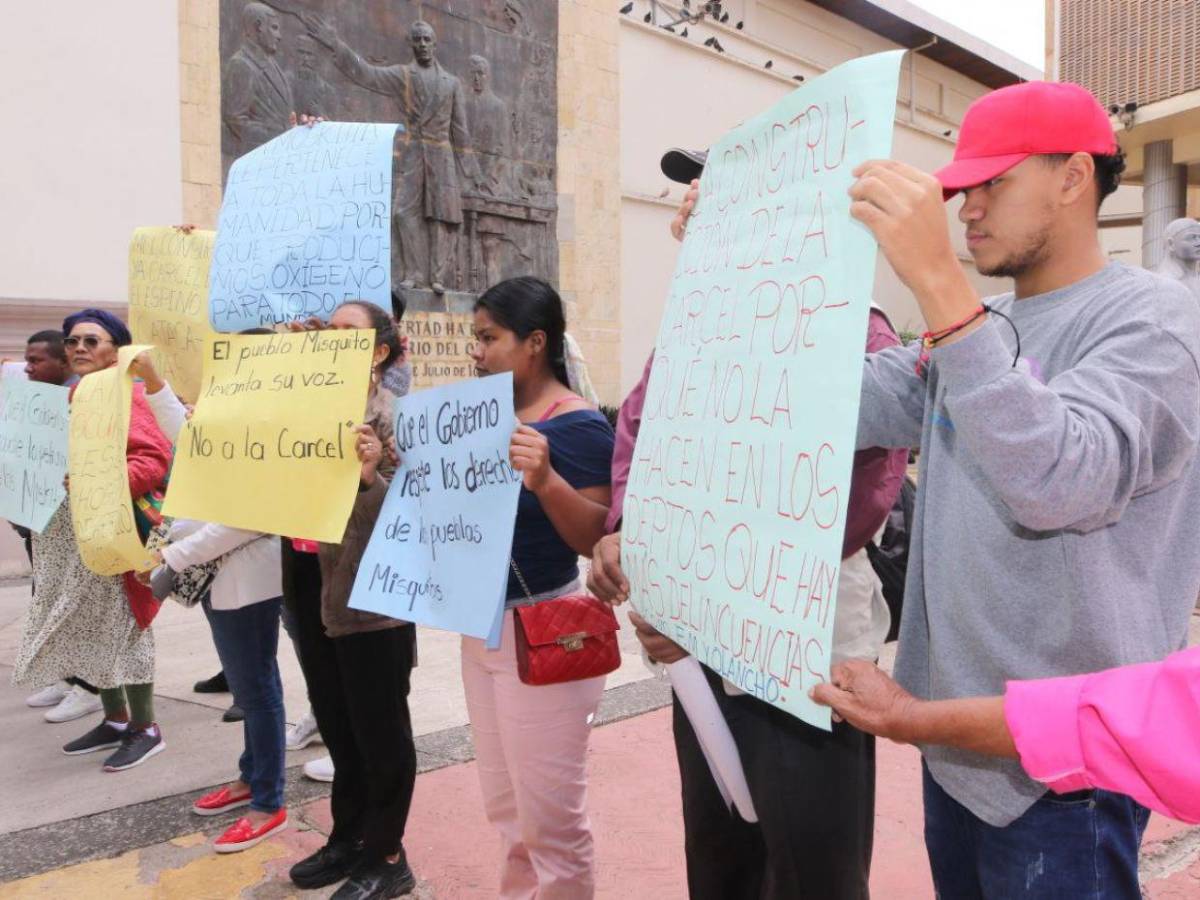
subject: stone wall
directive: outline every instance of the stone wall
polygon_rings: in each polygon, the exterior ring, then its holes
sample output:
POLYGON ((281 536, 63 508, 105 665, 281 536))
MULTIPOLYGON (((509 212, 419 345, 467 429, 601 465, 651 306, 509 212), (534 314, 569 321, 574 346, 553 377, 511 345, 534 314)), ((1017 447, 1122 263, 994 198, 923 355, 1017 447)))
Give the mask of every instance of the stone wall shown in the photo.
MULTIPOLYGON (((620 219, 619 142, 617 57, 618 23, 610 2, 597 0, 563 0, 559 4, 558 45, 558 196, 559 288, 568 304, 568 326, 584 348, 593 382, 605 403, 619 403, 620 377, 619 227, 620 219)), ((218 0, 179 0, 181 63, 182 178, 185 220, 203 227, 215 228, 220 203, 221 165, 220 76, 218 0)))
POLYGON ((180 55, 180 114, 181 124, 183 207, 185 221, 203 228, 215 229, 221 198, 219 32, 218 25, 218 0, 178 0, 180 55))
POLYGON ((559 34, 558 79, 559 131, 558 160, 560 287, 569 305, 567 323, 585 351, 593 381, 604 403, 616 405, 620 400, 620 216, 618 39, 620 26, 612 0, 561 0, 559 8, 559 34))

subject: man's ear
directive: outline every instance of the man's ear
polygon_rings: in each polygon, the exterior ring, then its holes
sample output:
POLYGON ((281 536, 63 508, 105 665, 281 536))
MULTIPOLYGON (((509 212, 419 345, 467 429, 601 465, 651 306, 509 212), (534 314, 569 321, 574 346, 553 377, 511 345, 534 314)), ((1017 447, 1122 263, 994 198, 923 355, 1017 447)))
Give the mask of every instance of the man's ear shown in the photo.
POLYGON ((1090 196, 1091 190, 1095 183, 1095 164, 1091 154, 1079 152, 1071 155, 1062 166, 1062 202, 1068 206, 1090 196))

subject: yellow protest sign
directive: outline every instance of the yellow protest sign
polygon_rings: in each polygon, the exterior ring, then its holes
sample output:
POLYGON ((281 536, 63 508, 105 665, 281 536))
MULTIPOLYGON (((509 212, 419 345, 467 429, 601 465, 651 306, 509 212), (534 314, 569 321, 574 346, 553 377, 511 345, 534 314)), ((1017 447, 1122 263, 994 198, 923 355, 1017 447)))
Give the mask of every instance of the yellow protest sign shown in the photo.
POLYGON ((70 406, 68 451, 69 501, 75 535, 82 560, 89 569, 100 575, 115 575, 132 570, 144 571, 152 567, 153 559, 142 544, 136 529, 127 465, 127 447, 133 381, 127 370, 134 356, 149 347, 142 345, 120 347, 117 365, 85 376, 76 387, 70 406))
POLYGON ((153 358, 155 366, 174 391, 187 402, 194 403, 198 395, 205 344, 214 334, 209 323, 208 304, 208 278, 215 232, 198 229, 186 234, 172 227, 141 227, 134 231, 129 250, 129 322, 134 341, 154 344, 153 358))
POLYGON ((374 331, 325 330, 294 334, 221 335, 207 345, 200 395, 193 415, 179 436, 164 513, 263 532, 337 543, 342 539, 358 487, 360 466, 355 455, 355 427, 363 421, 374 345, 374 331))

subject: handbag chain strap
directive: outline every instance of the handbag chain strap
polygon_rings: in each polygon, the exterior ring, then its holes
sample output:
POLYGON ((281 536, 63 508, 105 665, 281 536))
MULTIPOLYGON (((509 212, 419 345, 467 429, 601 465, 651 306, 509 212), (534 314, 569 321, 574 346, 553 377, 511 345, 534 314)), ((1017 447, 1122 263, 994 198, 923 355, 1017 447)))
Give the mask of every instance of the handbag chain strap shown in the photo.
POLYGON ((526 596, 526 599, 531 603, 535 602, 528 586, 519 568, 512 557, 510 557, 510 566, 517 579, 519 584, 526 596))

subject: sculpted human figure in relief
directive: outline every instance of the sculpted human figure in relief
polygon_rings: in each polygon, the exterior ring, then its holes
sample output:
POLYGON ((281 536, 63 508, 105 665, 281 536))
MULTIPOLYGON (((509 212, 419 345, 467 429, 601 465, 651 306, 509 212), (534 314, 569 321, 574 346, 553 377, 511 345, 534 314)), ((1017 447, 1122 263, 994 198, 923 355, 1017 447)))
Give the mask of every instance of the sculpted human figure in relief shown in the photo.
POLYGON ((334 27, 316 14, 306 13, 300 15, 311 35, 334 53, 334 62, 339 71, 356 84, 395 100, 405 129, 400 142, 400 156, 394 178, 395 190, 394 209, 405 276, 401 287, 428 287, 440 295, 453 274, 456 245, 463 221, 462 198, 463 185, 478 191, 480 176, 472 154, 467 124, 465 95, 461 81, 439 64, 435 56, 437 37, 432 25, 420 19, 410 28, 409 39, 414 62, 383 66, 370 64, 340 39, 334 27))
POLYGON ((1162 260, 1155 270, 1159 274, 1180 281, 1200 300, 1200 222, 1191 218, 1179 218, 1170 223, 1164 231, 1165 252, 1162 260))
POLYGON ((242 14, 243 39, 239 48, 229 60, 222 83, 224 116, 223 121, 234 141, 233 155, 237 157, 281 134, 289 127, 289 117, 295 109, 290 82, 278 62, 278 52, 282 34, 278 14, 264 3, 250 2, 244 8, 242 14))

